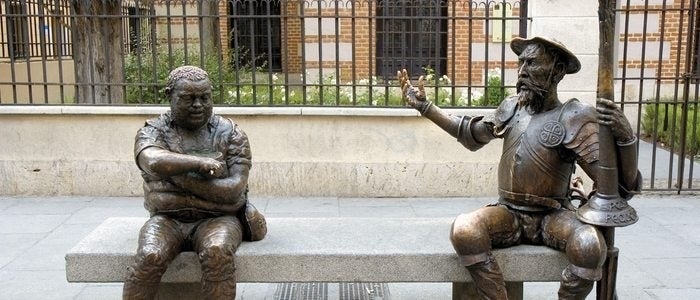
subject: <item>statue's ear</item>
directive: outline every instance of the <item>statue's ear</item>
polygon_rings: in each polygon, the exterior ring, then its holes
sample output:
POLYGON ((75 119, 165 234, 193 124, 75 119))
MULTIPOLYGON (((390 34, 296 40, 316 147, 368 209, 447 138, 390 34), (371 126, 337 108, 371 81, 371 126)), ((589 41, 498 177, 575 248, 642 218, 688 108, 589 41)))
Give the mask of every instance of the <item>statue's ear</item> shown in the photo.
POLYGON ((172 91, 171 87, 167 86, 169 87, 165 87, 164 92, 167 97, 170 98, 170 96, 172 92, 172 91))
POLYGON ((554 79, 557 83, 561 81, 566 74, 566 69, 567 67, 565 63, 561 62, 557 62, 555 65, 554 70, 554 79))

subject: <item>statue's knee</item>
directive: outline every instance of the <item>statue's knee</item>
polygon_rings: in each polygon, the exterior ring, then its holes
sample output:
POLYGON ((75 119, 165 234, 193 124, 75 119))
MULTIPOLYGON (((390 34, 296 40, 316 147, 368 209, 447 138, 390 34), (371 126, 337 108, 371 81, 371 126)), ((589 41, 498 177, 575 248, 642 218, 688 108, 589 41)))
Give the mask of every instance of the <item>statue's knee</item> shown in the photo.
POLYGON ((598 280, 602 276, 602 272, 601 268, 607 256, 607 246, 603 236, 600 231, 591 225, 584 225, 577 228, 567 242, 566 253, 569 260, 572 265, 571 272, 582 278, 590 280, 598 280))
POLYGON ((164 253, 157 251, 152 251, 141 249, 137 255, 135 264, 129 266, 128 271, 127 281, 132 282, 138 282, 155 283, 159 282, 160 278, 166 271, 170 260, 164 253))
POLYGON ((169 260, 165 252, 161 251, 146 250, 141 253, 138 261, 140 265, 152 267, 167 267, 169 260))
POLYGON ((487 252, 490 250, 489 234, 480 219, 479 215, 474 213, 468 214, 461 214, 453 221, 451 232, 450 239, 454 248, 459 255, 466 255, 479 254, 487 252))

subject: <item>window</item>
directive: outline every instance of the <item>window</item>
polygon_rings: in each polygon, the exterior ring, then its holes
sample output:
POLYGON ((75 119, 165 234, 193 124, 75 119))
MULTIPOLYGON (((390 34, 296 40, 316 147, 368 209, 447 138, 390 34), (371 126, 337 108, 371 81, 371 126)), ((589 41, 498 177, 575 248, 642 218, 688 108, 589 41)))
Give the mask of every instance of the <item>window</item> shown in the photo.
POLYGON ((423 68, 431 68, 438 74, 445 74, 447 58, 447 17, 447 2, 438 0, 389 0, 378 3, 377 42, 377 48, 376 61, 377 73, 385 78, 393 78, 399 69, 406 68, 409 74, 415 75, 424 74, 423 68))
POLYGON ((22 1, 6 1, 8 15, 6 19, 7 21, 7 30, 9 34, 8 43, 9 57, 16 59, 27 58, 29 54, 28 20, 27 16, 26 2, 22 1))
POLYGON ((148 49, 153 43, 153 37, 151 36, 151 32, 153 24, 148 16, 152 15, 154 13, 147 7, 143 7, 130 6, 126 7, 123 7, 123 14, 128 16, 125 26, 127 32, 126 36, 128 37, 126 49, 133 53, 141 52, 148 49))
POLYGON ((263 67, 267 70, 278 71, 282 71, 281 24, 280 15, 281 9, 279 0, 256 0, 252 1, 233 1, 229 2, 229 19, 230 47, 233 51, 232 55, 237 59, 234 63, 242 65, 249 65, 252 67, 263 67))
POLYGON ((54 57, 71 55, 71 39, 70 35, 71 21, 69 14, 70 8, 68 0, 38 1, 22 0, 18 1, 0 1, 2 8, 3 21, 0 25, 0 57, 5 58, 23 59, 33 57, 54 57))

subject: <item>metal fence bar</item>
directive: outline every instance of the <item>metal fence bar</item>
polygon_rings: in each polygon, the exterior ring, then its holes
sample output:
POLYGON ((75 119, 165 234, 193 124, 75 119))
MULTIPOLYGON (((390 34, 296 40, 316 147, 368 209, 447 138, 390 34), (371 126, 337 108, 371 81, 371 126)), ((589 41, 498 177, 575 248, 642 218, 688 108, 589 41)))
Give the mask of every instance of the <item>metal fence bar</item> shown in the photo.
POLYGON ((698 190, 696 163, 700 146, 695 128, 698 127, 697 113, 700 73, 698 41, 698 4, 696 0, 660 1, 628 1, 623 2, 617 11, 624 21, 620 30, 620 67, 615 81, 619 83, 620 103, 623 107, 636 107, 637 132, 650 148, 650 159, 639 163, 651 168, 651 178, 646 178, 644 190, 681 192, 698 190))

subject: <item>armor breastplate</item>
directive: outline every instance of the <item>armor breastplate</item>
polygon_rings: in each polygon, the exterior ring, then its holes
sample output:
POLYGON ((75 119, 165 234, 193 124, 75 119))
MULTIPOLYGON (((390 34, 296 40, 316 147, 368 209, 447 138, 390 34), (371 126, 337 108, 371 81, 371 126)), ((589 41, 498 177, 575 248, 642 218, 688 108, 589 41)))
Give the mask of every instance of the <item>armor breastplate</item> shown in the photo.
POLYGON ((568 197, 569 189, 569 182, 574 169, 574 153, 562 146, 567 130, 559 119, 565 104, 551 110, 536 114, 531 114, 524 108, 518 108, 508 122, 504 136, 504 142, 503 151, 499 165, 499 191, 501 202, 518 209, 527 210, 540 210, 559 207, 559 201, 568 197))

